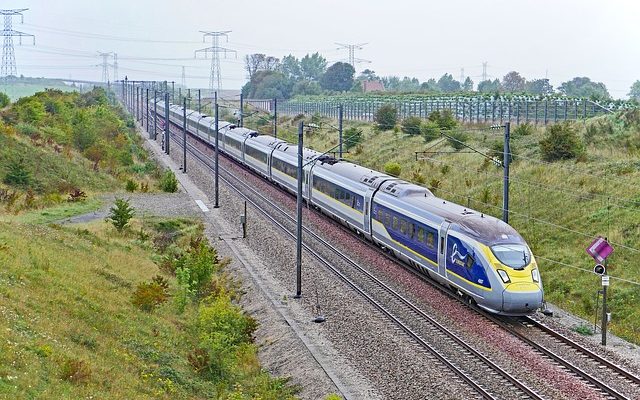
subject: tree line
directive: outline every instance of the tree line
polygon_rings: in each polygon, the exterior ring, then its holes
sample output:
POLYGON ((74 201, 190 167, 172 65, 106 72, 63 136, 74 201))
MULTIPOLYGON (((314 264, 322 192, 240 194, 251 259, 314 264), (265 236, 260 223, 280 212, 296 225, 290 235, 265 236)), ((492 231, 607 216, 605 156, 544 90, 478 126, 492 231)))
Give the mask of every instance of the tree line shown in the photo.
MULTIPOLYGON (((329 66, 327 60, 318 53, 306 55, 300 59, 290 54, 281 59, 263 54, 252 54, 245 56, 245 67, 249 81, 242 89, 244 95, 253 98, 271 98, 286 99, 300 95, 311 95, 330 94, 338 92, 362 92, 362 81, 380 81, 384 86, 385 91, 399 93, 470 93, 474 92, 488 94, 522 94, 546 96, 555 94, 599 100, 610 100, 611 96, 605 84, 601 82, 596 82, 587 77, 577 77, 562 83, 555 89, 547 78, 527 79, 516 71, 509 72, 501 79, 489 79, 481 81, 476 85, 471 77, 467 77, 461 82, 455 79, 452 74, 446 73, 437 79, 431 78, 423 82, 414 77, 378 76, 373 70, 365 69, 357 77, 354 67, 347 63, 337 62, 329 66)), ((640 80, 633 84, 628 95, 633 100, 640 100, 640 80)))

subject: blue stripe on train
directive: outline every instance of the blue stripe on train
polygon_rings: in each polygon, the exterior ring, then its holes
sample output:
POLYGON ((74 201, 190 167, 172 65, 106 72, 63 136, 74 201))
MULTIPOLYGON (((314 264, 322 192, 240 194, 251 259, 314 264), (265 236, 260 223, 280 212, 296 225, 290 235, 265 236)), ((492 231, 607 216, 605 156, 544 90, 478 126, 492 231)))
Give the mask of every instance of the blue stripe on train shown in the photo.
POLYGON ((491 286, 484 267, 479 261, 478 256, 474 256, 474 250, 464 242, 457 238, 448 235, 447 246, 447 251, 446 266, 447 270, 474 284, 490 289, 491 286))

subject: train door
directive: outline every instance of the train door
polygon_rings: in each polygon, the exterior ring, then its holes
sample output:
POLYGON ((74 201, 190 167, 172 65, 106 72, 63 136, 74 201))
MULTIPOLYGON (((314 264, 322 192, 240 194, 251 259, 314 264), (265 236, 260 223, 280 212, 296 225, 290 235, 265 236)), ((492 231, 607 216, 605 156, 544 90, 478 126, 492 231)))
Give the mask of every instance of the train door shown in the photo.
POLYGON ((450 225, 450 221, 444 220, 440 227, 438 245, 438 272, 441 277, 446 277, 446 253, 447 243, 446 245, 447 237, 447 233, 450 225))
POLYGON ((364 205, 364 218, 363 225, 364 233, 368 235, 372 234, 372 229, 371 214, 373 197, 374 189, 370 189, 365 193, 364 200, 365 204, 364 205))

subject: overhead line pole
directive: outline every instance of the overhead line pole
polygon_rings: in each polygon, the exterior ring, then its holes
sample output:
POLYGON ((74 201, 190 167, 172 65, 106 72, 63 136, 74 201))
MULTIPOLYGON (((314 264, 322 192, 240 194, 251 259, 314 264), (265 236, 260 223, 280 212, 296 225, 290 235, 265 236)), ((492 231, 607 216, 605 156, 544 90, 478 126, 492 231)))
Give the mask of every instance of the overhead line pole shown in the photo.
POLYGON ((214 208, 219 208, 219 107, 217 97, 217 92, 214 92, 214 97, 215 119, 215 201, 214 208))
POLYGON ((510 122, 506 122, 504 126, 504 144, 503 163, 504 167, 503 182, 503 218, 502 218, 505 223, 509 223, 509 170, 511 153, 510 148, 510 122))
POLYGON ((303 195, 302 191, 303 183, 303 137, 304 121, 300 121, 298 127, 298 154, 297 177, 297 194, 296 211, 297 215, 296 250, 296 293, 295 298, 301 298, 301 288, 302 248, 302 211, 303 195))

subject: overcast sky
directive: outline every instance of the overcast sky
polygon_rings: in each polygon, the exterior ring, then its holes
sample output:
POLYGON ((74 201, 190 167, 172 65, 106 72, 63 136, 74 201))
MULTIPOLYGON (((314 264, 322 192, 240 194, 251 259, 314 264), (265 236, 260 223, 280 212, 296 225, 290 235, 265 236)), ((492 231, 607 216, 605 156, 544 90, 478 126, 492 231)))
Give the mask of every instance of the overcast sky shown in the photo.
POLYGON ((417 77, 421 82, 448 72, 459 80, 461 69, 477 83, 481 80, 483 61, 488 63, 488 76, 501 79, 508 71, 516 70, 528 79, 548 77, 555 86, 576 76, 586 76, 605 83, 614 98, 625 98, 632 83, 640 78, 640 2, 635 0, 458 0, 436 1, 404 0, 280 0, 260 1, 238 0, 126 0, 9 0, 1 2, 3 8, 29 8, 22 26, 19 17, 14 17, 14 29, 36 35, 36 46, 27 38, 20 47, 14 37, 18 75, 100 80, 102 75, 97 51, 117 52, 120 60, 119 79, 126 75, 131 79, 181 80, 181 66, 186 66, 187 84, 193 87, 208 87, 209 60, 193 60, 194 50, 204 47, 200 30, 218 31, 231 30, 228 42, 221 45, 237 50, 237 59, 232 56, 222 60, 223 89, 240 88, 246 80, 243 65, 244 55, 252 53, 265 53, 279 58, 290 53, 300 57, 307 53, 320 52, 331 62, 346 60, 348 50, 338 50, 336 43, 367 43, 355 56, 372 62, 355 65, 357 72, 369 67, 378 74, 417 77))

